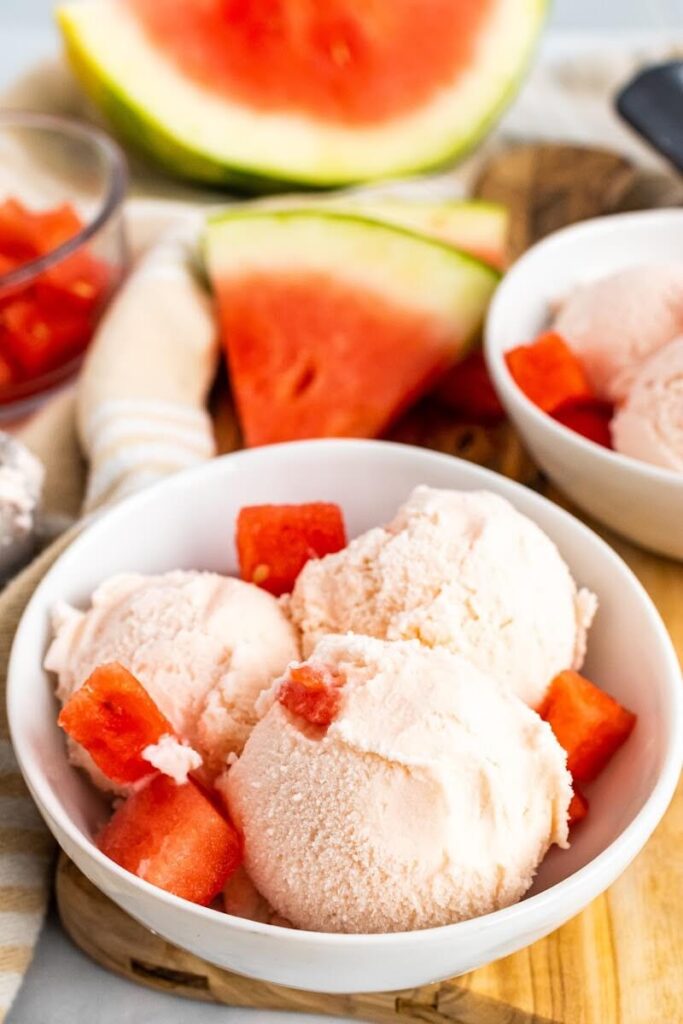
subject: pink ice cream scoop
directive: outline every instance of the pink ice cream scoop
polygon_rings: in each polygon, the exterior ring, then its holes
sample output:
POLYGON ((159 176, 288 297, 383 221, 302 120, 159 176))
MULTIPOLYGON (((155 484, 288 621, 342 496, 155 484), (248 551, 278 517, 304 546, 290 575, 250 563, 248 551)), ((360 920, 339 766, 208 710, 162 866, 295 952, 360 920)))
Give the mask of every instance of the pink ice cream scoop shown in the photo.
MULTIPOLYGON (((123 573, 106 581, 94 592, 89 610, 82 611, 63 604, 53 615, 55 636, 45 659, 45 667, 58 675, 57 695, 64 702, 100 664, 118 660, 141 681, 179 736, 199 752, 210 775, 222 770, 229 755, 240 751, 256 721, 255 703, 259 696, 300 652, 296 633, 273 596, 251 584, 213 573, 178 571, 156 576, 123 573)), ((151 763, 172 774, 180 751, 171 744, 151 752, 151 763)), ((110 789, 83 749, 72 747, 72 759, 90 771, 96 783, 110 789)))
POLYGON ((271 705, 253 731, 240 757, 220 783, 232 816, 245 838, 245 868, 258 891, 278 915, 300 928, 328 932, 371 933, 420 929, 455 923, 508 905, 522 898, 551 843, 567 846, 567 816, 572 792, 565 754, 548 725, 532 710, 465 659, 444 649, 429 649, 415 640, 390 642, 349 634, 324 638, 314 650, 308 665, 330 671, 341 683, 341 706, 327 730, 316 728, 269 696, 271 705))
POLYGON ((418 639, 427 647, 445 647, 464 656, 505 685, 533 707, 540 703, 554 675, 568 667, 580 668, 584 659, 587 634, 598 602, 592 593, 578 589, 557 548, 538 526, 501 497, 489 492, 465 492, 421 486, 416 488, 387 527, 377 527, 356 538, 343 551, 307 562, 297 580, 289 604, 292 619, 301 631, 305 656, 325 634, 352 632, 389 640, 418 639))
POLYGON ((552 326, 567 342, 580 358, 597 397, 616 402, 624 401, 638 367, 643 360, 683 332, 683 263, 670 262, 633 267, 594 281, 575 290, 561 306, 552 326))
POLYGON ((642 364, 636 374, 627 399, 612 421, 611 427, 614 446, 622 454, 683 473, 683 334, 661 348, 642 364))

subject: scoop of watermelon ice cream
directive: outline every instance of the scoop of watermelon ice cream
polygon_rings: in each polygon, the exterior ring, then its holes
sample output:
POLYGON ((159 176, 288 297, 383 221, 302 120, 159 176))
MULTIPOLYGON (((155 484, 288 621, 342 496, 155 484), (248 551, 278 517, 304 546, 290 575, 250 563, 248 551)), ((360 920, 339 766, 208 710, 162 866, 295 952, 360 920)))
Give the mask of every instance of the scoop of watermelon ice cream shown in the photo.
POLYGON ((683 334, 646 360, 637 371, 627 399, 612 421, 612 435, 615 449, 623 454, 666 468, 683 472, 683 334))
POLYGON ((270 706, 250 736, 241 756, 219 784, 233 819, 244 835, 245 869, 270 907, 299 928, 332 932, 386 932, 436 927, 489 912, 519 900, 531 883, 539 863, 552 843, 567 846, 567 819, 572 790, 565 755, 547 724, 532 710, 465 659, 444 649, 428 649, 417 641, 389 642, 356 635, 326 637, 315 649, 308 664, 342 678, 342 703, 328 729, 315 728, 269 695, 270 706))
POLYGON ((578 591, 567 566, 553 543, 533 522, 516 511, 509 502, 491 493, 432 489, 418 486, 388 526, 371 529, 337 553, 308 563, 299 576, 290 600, 290 616, 302 632, 304 655, 309 654, 323 635, 350 631, 389 640, 417 639, 429 647, 444 647, 461 654, 508 687, 532 707, 540 703, 553 677, 564 668, 581 666, 585 653, 587 631, 595 613, 596 599, 589 591, 578 591))
MULTIPOLYGON (((229 754, 240 752, 256 720, 255 703, 258 697, 299 653, 297 635, 273 596, 251 584, 212 573, 176 571, 161 575, 120 574, 106 581, 94 592, 90 608, 84 612, 62 604, 54 613, 54 639, 45 658, 45 667, 58 675, 57 695, 63 703, 100 664, 118 661, 138 678, 181 738, 199 752, 210 775, 222 770, 229 754)), ((73 748, 72 758, 89 770, 99 785, 105 784, 84 750, 73 748)), ((151 759, 168 759, 168 751, 151 751, 151 759)))
POLYGON ((620 402, 626 397, 638 367, 643 360, 683 332, 683 262, 668 262, 633 267, 594 281, 576 289, 561 306, 552 326, 567 342, 582 361, 596 395, 609 401, 620 402))

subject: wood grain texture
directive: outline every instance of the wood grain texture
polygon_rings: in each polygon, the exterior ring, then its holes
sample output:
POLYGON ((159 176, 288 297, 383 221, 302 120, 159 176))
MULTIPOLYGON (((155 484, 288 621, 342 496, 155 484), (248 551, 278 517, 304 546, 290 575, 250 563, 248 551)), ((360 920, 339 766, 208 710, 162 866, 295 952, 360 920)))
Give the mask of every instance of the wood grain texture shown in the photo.
POLYGON ((65 929, 80 948, 103 966, 131 980, 177 995, 234 1006, 323 1014, 386 1024, 394 1024, 401 1019, 436 1024, 553 1024, 558 1022, 525 1011, 454 982, 445 982, 397 993, 345 995, 316 994, 251 980, 213 966, 172 946, 137 923, 98 891, 62 853, 59 862, 56 887, 59 912, 65 929))
MULTIPOLYGON (((57 893, 62 922, 76 943, 100 963, 133 980, 182 995, 232 1005, 322 1013, 390 1024, 401 1019, 457 1024, 681 1024, 683 1018, 683 788, 680 784, 670 809, 642 853, 611 889, 556 932, 522 951, 456 980, 403 993, 339 997, 304 993, 241 978, 203 962, 154 936, 104 897, 63 856, 58 873, 57 893)), ((513 250, 517 254, 539 236, 578 219, 636 206, 683 203, 683 187, 674 180, 641 175, 625 161, 610 154, 564 146, 522 147, 493 161, 479 181, 480 194, 507 202, 512 208, 513 250)), ((520 481, 575 511, 559 492, 550 490, 508 424, 489 428, 459 422, 438 402, 426 399, 414 409, 391 431, 390 438, 467 458, 520 481)), ((646 553, 590 522, 628 562, 657 604, 683 663, 683 565, 646 553)), ((223 382, 211 399, 219 451, 234 451, 241 443, 231 399, 223 382)))

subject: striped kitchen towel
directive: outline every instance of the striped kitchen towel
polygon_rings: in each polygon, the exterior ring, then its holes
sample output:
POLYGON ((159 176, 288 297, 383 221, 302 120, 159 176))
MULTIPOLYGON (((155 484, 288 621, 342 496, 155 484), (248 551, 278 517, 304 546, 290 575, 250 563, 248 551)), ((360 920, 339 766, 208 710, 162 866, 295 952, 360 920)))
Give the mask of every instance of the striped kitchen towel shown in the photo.
POLYGON ((194 267, 201 217, 187 214, 174 224, 141 260, 108 311, 91 346, 79 382, 77 404, 79 432, 90 469, 84 509, 86 513, 118 499, 166 475, 211 457, 215 452, 212 426, 206 407, 207 396, 218 365, 218 343, 216 323, 209 295, 194 267))
MULTIPOLYGON (((47 549, 0 594, 0 1023, 6 1014, 30 961, 47 905, 51 880, 54 843, 35 808, 21 777, 10 745, 5 704, 5 679, 10 650, 16 627, 27 602, 43 575, 68 543, 72 534, 64 534, 47 549)), ((73 396, 59 398, 38 415, 22 438, 48 466, 44 491, 46 508, 56 515, 71 519, 83 500, 84 474, 76 434, 73 396)))
POLYGON ((0 772, 0 1024, 3 1020, 30 962, 46 908, 51 880, 54 843, 35 807, 22 780, 10 745, 4 697, 4 685, 9 654, 15 630, 24 608, 39 581, 69 540, 67 535, 58 540, 48 549, 4 591, 0 599, 0 772))

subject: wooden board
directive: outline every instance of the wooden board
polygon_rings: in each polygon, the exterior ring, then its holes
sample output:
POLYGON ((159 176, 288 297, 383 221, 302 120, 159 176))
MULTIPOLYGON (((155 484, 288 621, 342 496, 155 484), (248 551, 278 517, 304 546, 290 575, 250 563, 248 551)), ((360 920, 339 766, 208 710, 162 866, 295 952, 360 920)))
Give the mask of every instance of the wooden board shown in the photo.
MULTIPOLYGON (((559 930, 525 950, 458 979, 402 993, 340 997, 299 992, 245 979, 208 964, 151 934, 102 895, 63 856, 57 873, 57 898, 64 927, 78 945, 102 965, 136 981, 181 995, 232 1005, 320 1013, 383 1022, 406 1018, 467 1024, 675 1024, 683 1022, 683 790, 680 784, 670 809, 643 852, 611 889, 559 930)), ((563 223, 620 207, 639 204, 634 196, 645 194, 648 203, 683 201, 679 187, 667 179, 640 179, 621 158, 567 147, 525 147, 491 165, 482 178, 479 190, 490 198, 505 198, 513 207, 513 248, 518 252, 534 238, 563 223)), ((409 414, 392 432, 393 439, 426 446, 483 464, 543 492, 575 512, 557 491, 551 493, 508 425, 489 429, 456 422, 449 412, 427 400, 409 414)), ((617 550, 637 574, 659 608, 683 662, 683 565, 646 553, 591 523, 617 550)), ((225 387, 218 387, 214 403, 214 423, 221 451, 239 448, 239 434, 225 387)))

